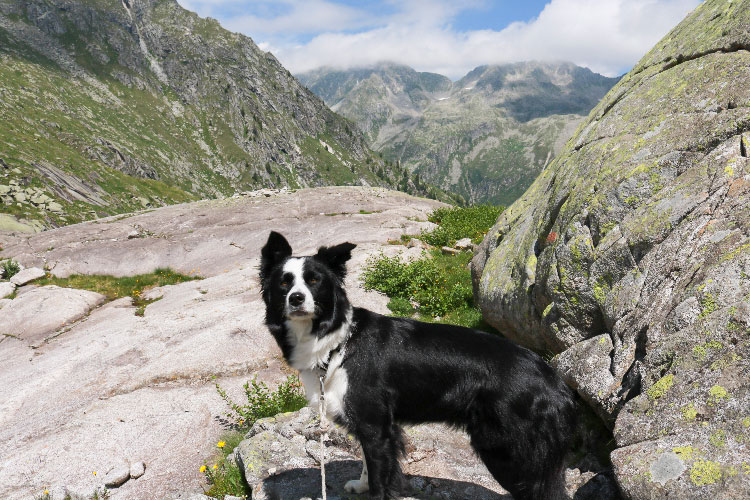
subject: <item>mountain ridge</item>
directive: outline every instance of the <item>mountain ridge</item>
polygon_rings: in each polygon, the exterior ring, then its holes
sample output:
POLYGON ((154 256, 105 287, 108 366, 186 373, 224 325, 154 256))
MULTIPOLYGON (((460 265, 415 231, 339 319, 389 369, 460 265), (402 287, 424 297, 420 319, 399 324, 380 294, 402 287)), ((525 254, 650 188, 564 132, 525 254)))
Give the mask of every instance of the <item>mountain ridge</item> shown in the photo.
POLYGON ((261 51, 249 37, 224 30, 214 19, 204 19, 180 7, 175 0, 131 0, 115 2, 100 0, 0 0, 0 113, 6 125, 0 133, 0 196, 6 223, 9 217, 27 228, 39 229, 67 224, 96 217, 206 197, 222 197, 247 189, 356 184, 389 187, 424 195, 443 196, 439 191, 415 182, 408 173, 374 155, 352 123, 334 113, 302 85, 270 53, 261 51))
POLYGON ((422 73, 401 64, 383 62, 371 67, 342 70, 323 68, 297 76, 308 88, 321 97, 332 109, 355 122, 376 151, 443 188, 460 194, 473 202, 487 202, 508 204, 521 195, 551 157, 558 152, 583 118, 618 79, 605 77, 569 63, 532 62, 479 66, 455 82, 441 75, 422 73), (420 85, 420 79, 431 81, 431 86, 420 85))

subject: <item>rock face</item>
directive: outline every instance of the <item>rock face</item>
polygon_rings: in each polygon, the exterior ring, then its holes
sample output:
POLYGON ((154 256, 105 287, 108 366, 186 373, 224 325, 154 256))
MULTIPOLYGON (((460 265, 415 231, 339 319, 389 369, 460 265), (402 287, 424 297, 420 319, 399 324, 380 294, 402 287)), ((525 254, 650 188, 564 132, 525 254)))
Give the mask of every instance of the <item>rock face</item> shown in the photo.
MULTIPOLYGON (((93 308, 77 320, 59 319, 35 330, 45 342, 29 341, 22 335, 0 335, 0 442, 12 444, 0 450, 0 498, 11 500, 39 497, 44 490, 83 492, 88 499, 109 470, 123 463, 146 462, 146 473, 110 491, 110 500, 161 499, 189 491, 200 492, 205 480, 198 468, 210 458, 225 427, 221 423, 228 409, 213 387, 217 381, 239 402, 243 383, 254 376, 272 386, 285 378, 278 348, 263 324, 264 311, 256 275, 260 249, 272 228, 284 233, 300 254, 312 254, 319 246, 347 240, 358 244, 350 269, 347 289, 352 302, 385 313, 387 298, 360 288, 357 274, 369 256, 395 248, 386 241, 432 227, 431 223, 417 222, 441 204, 390 191, 361 188, 317 188, 260 198, 242 197, 166 207, 143 213, 109 218, 30 235, 0 234, 1 259, 10 257, 28 267, 48 265, 62 277, 72 273, 133 275, 168 266, 206 279, 149 290, 148 297, 162 299, 147 306, 140 318, 128 297, 93 308)), ((0 334, 10 318, 15 332, 59 313, 57 309, 78 299, 71 297, 53 307, 25 307, 36 295, 78 292, 54 287, 35 287, 33 283, 17 289, 19 294, 0 308, 0 334)))
POLYGON ((553 364, 614 431, 617 448, 611 455, 619 485, 627 498, 734 499, 750 497, 750 270, 750 6, 748 1, 708 0, 703 3, 649 52, 612 90, 591 113, 561 154, 546 168, 521 199, 504 212, 472 261, 475 292, 486 320, 522 344, 556 355, 553 364))
POLYGON ((3 320, 0 326, 0 335, 12 335, 15 339, 20 340, 30 346, 37 347, 49 337, 71 325, 105 300, 104 296, 94 292, 49 286, 44 286, 24 291, 3 310, 3 320))
POLYGON ((369 68, 342 70, 324 68, 297 76, 335 111, 357 123, 374 149, 414 171, 429 182, 460 194, 473 203, 486 202, 508 205, 520 196, 554 155, 558 153, 584 117, 617 81, 569 63, 524 62, 504 65, 480 66, 454 83, 444 76, 432 73, 418 72, 409 67, 392 63, 382 63, 369 68))

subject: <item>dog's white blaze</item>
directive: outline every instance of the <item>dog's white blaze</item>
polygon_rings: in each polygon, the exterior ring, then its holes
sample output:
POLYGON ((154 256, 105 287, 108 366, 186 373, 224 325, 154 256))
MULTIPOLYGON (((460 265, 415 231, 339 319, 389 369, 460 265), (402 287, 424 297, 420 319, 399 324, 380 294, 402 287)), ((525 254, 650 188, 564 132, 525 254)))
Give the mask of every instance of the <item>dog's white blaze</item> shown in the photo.
POLYGON ((324 380, 325 402, 326 415, 332 419, 344 413, 344 399, 348 386, 348 375, 346 369, 341 366, 343 360, 345 348, 344 348, 333 356, 333 359, 329 362, 329 367, 324 380))
POLYGON ((303 276, 304 264, 306 258, 289 258, 284 264, 283 273, 288 273, 293 275, 294 281, 292 288, 287 294, 286 303, 287 311, 289 311, 289 298, 292 294, 297 292, 302 293, 304 297, 303 310, 311 314, 315 312, 315 303, 311 292, 307 286, 303 276))
POLYGON ((290 359, 290 365, 300 371, 300 379, 305 389, 306 397, 313 407, 317 406, 320 395, 320 387, 319 376, 321 372, 316 367, 328 361, 328 369, 325 375, 324 384, 326 413, 329 418, 333 418, 344 413, 344 399, 348 386, 348 376, 345 368, 341 366, 345 352, 345 347, 331 357, 331 352, 348 339, 352 315, 351 309, 346 313, 346 318, 340 328, 321 338, 311 335, 312 327, 312 319, 290 319, 285 322, 289 333, 289 339, 294 345, 290 359))

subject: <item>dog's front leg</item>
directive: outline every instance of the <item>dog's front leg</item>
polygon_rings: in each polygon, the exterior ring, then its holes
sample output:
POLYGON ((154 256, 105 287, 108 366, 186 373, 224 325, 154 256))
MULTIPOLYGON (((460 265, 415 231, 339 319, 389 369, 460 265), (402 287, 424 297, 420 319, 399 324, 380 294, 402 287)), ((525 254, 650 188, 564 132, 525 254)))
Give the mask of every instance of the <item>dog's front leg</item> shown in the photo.
POLYGON ((369 491, 369 481, 367 463, 363 448, 362 450, 362 462, 363 466, 361 474, 360 479, 356 480, 351 480, 346 483, 344 487, 347 492, 359 494, 369 491))
POLYGON ((371 499, 378 500, 384 500, 391 498, 389 490, 389 478, 391 477, 394 467, 398 465, 394 457, 390 457, 388 440, 374 435, 368 435, 367 439, 361 440, 363 451, 364 459, 367 469, 367 483, 369 487, 369 494, 371 499))

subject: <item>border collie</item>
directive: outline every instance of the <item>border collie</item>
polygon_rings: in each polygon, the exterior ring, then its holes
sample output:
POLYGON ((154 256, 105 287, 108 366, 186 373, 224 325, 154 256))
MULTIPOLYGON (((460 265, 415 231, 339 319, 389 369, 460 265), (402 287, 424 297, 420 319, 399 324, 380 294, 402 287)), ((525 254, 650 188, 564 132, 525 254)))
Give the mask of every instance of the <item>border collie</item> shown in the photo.
POLYGON ((537 354, 492 334, 452 325, 430 324, 409 319, 389 317, 350 305, 343 287, 347 263, 356 244, 348 243, 320 248, 314 256, 292 257, 292 248, 282 235, 272 231, 262 251, 260 270, 261 288, 266 307, 266 323, 289 365, 298 370, 309 401, 316 405, 320 396, 320 379, 322 375, 327 416, 356 436, 363 450, 363 470, 360 479, 347 482, 344 489, 357 494, 368 491, 373 499, 397 497, 404 482, 398 458, 405 453, 403 433, 399 425, 441 421, 468 432, 472 446, 498 483, 518 500, 566 500, 564 485, 564 459, 573 438, 575 427, 575 405, 572 391, 537 354))

